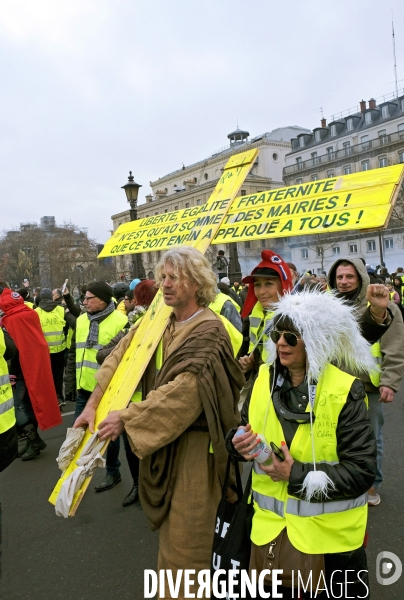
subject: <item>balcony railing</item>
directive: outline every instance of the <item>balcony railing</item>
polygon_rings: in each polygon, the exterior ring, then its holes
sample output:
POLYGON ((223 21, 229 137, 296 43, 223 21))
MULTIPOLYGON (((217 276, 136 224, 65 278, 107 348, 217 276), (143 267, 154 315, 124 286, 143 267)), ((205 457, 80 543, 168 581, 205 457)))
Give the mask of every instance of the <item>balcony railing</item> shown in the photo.
POLYGON ((353 157, 367 154, 374 151, 376 155, 380 149, 387 151, 389 145, 397 144, 402 141, 404 148, 404 130, 387 135, 383 135, 373 140, 367 140, 356 145, 344 147, 342 149, 333 151, 320 156, 303 161, 297 162, 284 168, 284 176, 289 176, 298 173, 301 175, 303 171, 317 168, 322 165, 325 167, 339 161, 352 160, 353 157))

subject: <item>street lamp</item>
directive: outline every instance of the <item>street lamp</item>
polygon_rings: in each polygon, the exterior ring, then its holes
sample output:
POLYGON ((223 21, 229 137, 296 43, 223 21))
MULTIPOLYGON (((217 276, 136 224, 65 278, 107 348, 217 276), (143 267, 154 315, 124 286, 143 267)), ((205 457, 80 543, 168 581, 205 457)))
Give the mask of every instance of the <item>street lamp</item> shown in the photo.
MULTIPOLYGON (((130 205, 130 221, 137 221, 137 204, 139 189, 141 185, 136 183, 132 174, 132 171, 129 172, 128 182, 120 188, 125 190, 126 197, 130 205)), ((132 257, 132 272, 133 278, 145 279, 146 277, 145 271, 143 266, 142 261, 141 255, 135 254, 132 257)))

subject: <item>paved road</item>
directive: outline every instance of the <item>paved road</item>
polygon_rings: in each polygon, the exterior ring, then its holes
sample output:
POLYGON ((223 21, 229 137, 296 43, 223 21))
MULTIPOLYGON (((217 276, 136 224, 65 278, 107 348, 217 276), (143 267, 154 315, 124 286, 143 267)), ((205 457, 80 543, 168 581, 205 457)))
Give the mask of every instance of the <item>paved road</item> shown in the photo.
MULTIPOLYGON (((149 530, 139 504, 123 509, 121 502, 132 485, 123 455, 122 482, 112 490, 99 494, 93 493, 93 486, 103 478, 104 470, 97 473, 80 506, 76 517, 67 520, 55 517, 54 508, 46 501, 59 474, 55 459, 65 435, 66 426, 71 426, 73 416, 64 416, 64 425, 43 434, 48 446, 38 459, 26 463, 16 460, 7 470, 0 474, 0 497, 3 509, 2 574, 0 581, 0 599, 12 600, 141 600, 143 596, 143 569, 156 567, 158 535, 149 530)), ((404 421, 403 395, 399 394, 393 405, 385 407, 385 478, 381 505, 370 510, 368 531, 370 535, 368 554, 373 600, 404 598, 404 574, 397 583, 390 586, 382 586, 375 581, 376 555, 385 550, 398 554, 404 564, 404 480, 403 441, 404 421)), ((73 409, 74 405, 70 405, 65 412, 73 409)))

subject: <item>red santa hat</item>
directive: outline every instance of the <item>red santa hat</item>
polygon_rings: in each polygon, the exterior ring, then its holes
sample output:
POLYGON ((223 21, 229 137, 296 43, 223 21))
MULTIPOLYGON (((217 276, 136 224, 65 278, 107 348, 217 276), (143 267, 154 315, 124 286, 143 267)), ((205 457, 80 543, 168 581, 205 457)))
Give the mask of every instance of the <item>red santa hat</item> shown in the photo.
MULTIPOLYGON (((251 274, 242 279, 242 283, 253 284, 256 277, 269 278, 279 277, 282 289, 282 295, 286 292, 290 291, 293 287, 291 271, 285 261, 277 254, 270 250, 263 250, 261 254, 262 260, 252 271, 251 274)), ((254 290, 254 286, 250 284, 246 300, 241 313, 242 319, 249 315, 257 302, 254 290)))

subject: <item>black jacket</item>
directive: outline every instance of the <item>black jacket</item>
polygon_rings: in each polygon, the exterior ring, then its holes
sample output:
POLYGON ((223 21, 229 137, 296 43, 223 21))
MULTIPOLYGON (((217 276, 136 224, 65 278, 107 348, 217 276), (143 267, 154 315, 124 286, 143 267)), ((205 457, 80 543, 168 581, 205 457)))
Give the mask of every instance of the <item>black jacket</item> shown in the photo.
MULTIPOLYGON (((362 382, 356 378, 352 386, 346 403, 340 413, 336 430, 337 444, 338 464, 334 465, 318 463, 315 468, 326 472, 333 482, 336 489, 329 491, 329 500, 340 500, 358 497, 369 490, 373 483, 376 472, 376 444, 364 399, 366 394, 362 382)), ((308 387, 306 382, 293 389, 284 371, 285 379, 281 387, 275 386, 274 393, 279 392, 282 400, 286 407, 295 412, 305 412, 308 400, 308 387)), ((288 488, 289 494, 304 499, 300 491, 304 480, 308 472, 314 469, 313 464, 295 461, 292 467, 288 488)), ((278 411, 275 403, 275 409, 283 429, 286 442, 289 448, 299 425, 293 422, 287 421, 278 411)), ((229 431, 226 437, 226 444, 229 452, 233 455, 241 458, 234 448, 232 442, 235 429, 229 431)), ((249 423, 248 412, 251 395, 245 402, 242 410, 241 425, 249 423)), ((273 367, 271 367, 271 380, 273 380, 273 367)))

